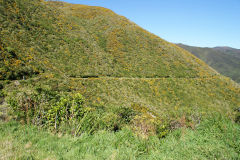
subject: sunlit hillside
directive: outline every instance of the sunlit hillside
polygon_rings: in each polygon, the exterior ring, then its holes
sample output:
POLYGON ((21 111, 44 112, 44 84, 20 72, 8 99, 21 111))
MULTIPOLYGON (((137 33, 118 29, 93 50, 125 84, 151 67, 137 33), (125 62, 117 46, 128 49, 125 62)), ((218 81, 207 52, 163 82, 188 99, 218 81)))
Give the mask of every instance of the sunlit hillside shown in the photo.
MULTIPOLYGON (((7 121, 14 120, 26 125, 34 125, 41 129, 50 131, 61 136, 65 134, 74 137, 84 136, 92 138, 96 135, 101 135, 105 138, 111 136, 120 143, 122 135, 132 143, 140 146, 130 146, 134 149, 139 148, 136 154, 129 153, 127 157, 120 157, 127 159, 132 154, 134 158, 152 154, 151 150, 148 145, 153 146, 153 144, 145 143, 149 137, 154 136, 158 139, 164 138, 176 130, 183 135, 179 128, 185 128, 191 137, 192 130, 196 129, 202 121, 210 118, 214 115, 220 115, 226 118, 226 124, 230 124, 234 121, 238 121, 240 116, 237 110, 240 105, 240 86, 230 79, 221 75, 202 61, 190 53, 174 44, 168 42, 149 32, 127 19, 106 8, 72 4, 60 2, 48 2, 41 0, 0 0, 0 115, 0 119, 7 121), (143 145, 143 150, 139 149, 143 145)), ((18 124, 3 122, 1 128, 0 149, 5 148, 8 134, 19 136, 24 132, 18 124)), ((237 151, 235 142, 232 146, 232 157, 237 157, 237 151)), ((88 157, 92 157, 95 152, 90 155, 81 155, 83 159, 88 157)), ((225 146, 234 141, 232 137, 231 142, 220 142, 225 146)), ((15 140, 10 137, 8 143, 14 144, 15 140)), ((111 149, 111 154, 103 155, 101 160, 113 154, 111 149)), ((120 149, 118 145, 116 156, 119 157, 120 149)), ((46 144, 40 144, 42 153, 46 144)), ((17 140, 18 145, 22 148, 23 143, 17 140)), ((29 134, 35 133, 30 126, 29 134)), ((36 144, 30 135, 31 144, 36 144)), ((216 126, 217 133, 220 132, 217 124, 216 126)), ((8 153, 13 150, 10 149, 3 153, 8 153)), ((99 147, 94 141, 92 145, 99 147)), ((209 125, 215 125, 212 121, 209 125)), ((20 156, 22 151, 18 150, 20 156)), ((163 143, 157 140, 158 144, 163 143)))
MULTIPOLYGON (((206 110, 204 111, 216 110, 223 111, 230 114, 234 107, 239 104, 239 87, 233 82, 223 77, 200 60, 181 48, 162 39, 146 31, 124 17, 118 15, 106 8, 77 5, 59 2, 48 2, 23 0, 25 1, 3 1, 0 9, 1 17, 1 73, 2 79, 27 79, 33 76, 35 79, 29 79, 30 83, 35 84, 35 80, 38 85, 45 84, 48 86, 59 84, 58 90, 61 90, 61 85, 65 85, 62 90, 68 87, 68 91, 78 91, 86 97, 88 104, 115 105, 123 105, 130 106, 136 104, 151 108, 156 112, 165 116, 173 112, 185 114, 188 111, 206 110)), ((17 88, 28 87, 32 88, 32 86, 21 85, 17 88)))
MULTIPOLYGON (((208 67, 200 60, 173 44, 169 43, 158 37, 146 31, 124 17, 118 15, 107 9, 99 7, 92 7, 80 5, 74 5, 60 2, 46 5, 46 2, 28 1, 17 1, 17 3, 11 3, 8 8, 1 8, 2 19, 1 22, 1 49, 3 53, 2 58, 8 58, 8 62, 1 64, 2 79, 10 78, 11 79, 22 79, 24 76, 46 72, 62 74, 68 77, 89 77, 93 76, 114 77, 140 77, 144 78, 151 77, 207 77, 217 74, 208 67)), ((2 2, 7 4, 7 1, 2 2)))

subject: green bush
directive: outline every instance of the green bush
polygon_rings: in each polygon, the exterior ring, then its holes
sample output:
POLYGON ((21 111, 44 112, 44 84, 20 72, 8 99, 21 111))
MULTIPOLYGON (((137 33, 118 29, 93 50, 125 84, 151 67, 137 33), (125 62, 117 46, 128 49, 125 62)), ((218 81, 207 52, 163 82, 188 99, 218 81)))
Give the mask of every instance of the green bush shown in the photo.
POLYGON ((55 126, 56 129, 62 122, 64 122, 77 119, 82 114, 80 114, 83 103, 83 97, 79 94, 74 94, 66 93, 62 92, 60 93, 45 89, 40 88, 36 88, 34 93, 29 93, 25 92, 19 93, 13 93, 8 100, 8 102, 12 109, 17 119, 22 120, 27 123, 31 123, 41 125, 55 126))
POLYGON ((70 123, 77 120, 81 117, 83 117, 86 112, 88 111, 86 107, 85 109, 83 106, 83 100, 84 102, 82 95, 78 93, 79 94, 69 95, 62 95, 58 101, 51 105, 50 109, 47 112, 47 121, 50 126, 52 126, 54 125, 56 129, 63 121, 65 123, 70 122, 70 123))
POLYGON ((133 118, 137 115, 136 111, 129 107, 120 107, 114 112, 118 113, 118 114, 124 122, 125 123, 130 123, 133 118))
POLYGON ((136 113, 133 109, 124 107, 118 107, 106 108, 106 107, 97 105, 93 106, 88 106, 84 105, 84 99, 82 95, 78 93, 58 92, 47 89, 40 88, 36 88, 34 92, 30 93, 25 92, 21 93, 14 93, 8 98, 8 102, 16 119, 24 123, 33 124, 44 127, 49 128, 56 131, 65 132, 70 132, 75 135, 78 135, 85 132, 91 134, 92 134, 100 130, 117 131, 125 126, 130 124, 136 113))
POLYGON ((167 121, 163 121, 160 116, 150 110, 148 107, 140 105, 141 104, 133 104, 132 107, 135 111, 137 113, 133 120, 132 119, 133 129, 136 133, 144 137, 147 137, 153 135, 157 135, 158 138, 164 138, 169 132, 169 126, 167 121))

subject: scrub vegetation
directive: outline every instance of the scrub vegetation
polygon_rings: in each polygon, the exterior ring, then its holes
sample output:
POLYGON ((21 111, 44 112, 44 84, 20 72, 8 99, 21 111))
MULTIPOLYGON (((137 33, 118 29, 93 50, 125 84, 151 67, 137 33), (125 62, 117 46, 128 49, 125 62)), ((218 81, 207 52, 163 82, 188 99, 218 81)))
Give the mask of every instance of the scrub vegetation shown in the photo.
POLYGON ((39 0, 0 0, 0 124, 0 159, 190 159, 239 159, 239 128, 240 86, 232 80, 221 75, 192 54, 181 48, 162 39, 138 26, 126 18, 118 15, 106 8, 39 0))

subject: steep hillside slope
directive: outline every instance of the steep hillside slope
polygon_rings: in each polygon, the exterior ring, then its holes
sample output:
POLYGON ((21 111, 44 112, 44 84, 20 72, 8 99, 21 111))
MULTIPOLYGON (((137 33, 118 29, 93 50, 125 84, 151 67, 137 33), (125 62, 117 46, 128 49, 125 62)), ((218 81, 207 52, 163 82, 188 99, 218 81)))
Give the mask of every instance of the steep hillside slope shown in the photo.
POLYGON ((189 53, 174 45, 165 41, 158 37, 146 31, 124 17, 118 15, 107 9, 99 7, 92 7, 81 5, 75 5, 58 2, 48 2, 51 4, 46 6, 46 2, 30 1, 25 0, 15 2, 7 1, 3 1, 1 6, 1 50, 4 53, 2 59, 9 57, 9 62, 2 64, 1 71, 3 78, 8 77, 13 79, 18 77, 21 78, 25 72, 30 74, 49 71, 66 75, 72 77, 104 76, 117 77, 192 77, 209 76, 215 74, 210 68, 189 53))
POLYGON ((46 2, 39 0, 5 0, 0 2, 0 40, 1 50, 0 73, 2 80, 14 80, 19 79, 19 81, 7 81, 4 85, 4 89, 8 97, 13 92, 28 94, 32 93, 34 88, 41 87, 60 92, 80 92, 86 99, 87 105, 93 105, 110 107, 115 106, 138 106, 149 109, 163 119, 167 119, 183 117, 187 116, 194 120, 201 115, 211 112, 220 112, 230 116, 234 114, 233 110, 240 105, 240 87, 232 81, 220 75, 202 61, 183 49, 160 38, 148 32, 127 19, 105 8, 71 4, 59 2, 46 2))
POLYGON ((204 48, 198 47, 189 46, 181 44, 177 44, 181 47, 187 50, 192 53, 199 58, 216 70, 220 73, 231 78, 237 82, 240 82, 240 50, 238 49, 231 48, 227 47, 204 48))

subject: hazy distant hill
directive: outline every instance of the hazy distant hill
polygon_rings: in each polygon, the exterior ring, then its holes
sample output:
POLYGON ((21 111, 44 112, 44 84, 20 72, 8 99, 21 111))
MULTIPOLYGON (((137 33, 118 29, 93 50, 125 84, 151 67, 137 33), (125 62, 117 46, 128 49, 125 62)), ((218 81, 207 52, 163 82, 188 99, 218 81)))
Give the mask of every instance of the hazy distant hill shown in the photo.
POLYGON ((240 50, 228 47, 221 47, 209 48, 205 48, 189 46, 182 44, 177 44, 181 47, 187 50, 192 53, 196 56, 201 59, 209 65, 215 69, 220 73, 231 78, 237 82, 240 82, 240 50))
POLYGON ((227 53, 227 54, 235 56, 240 58, 240 49, 237 49, 229 47, 214 47, 213 49, 223 52, 227 53))

